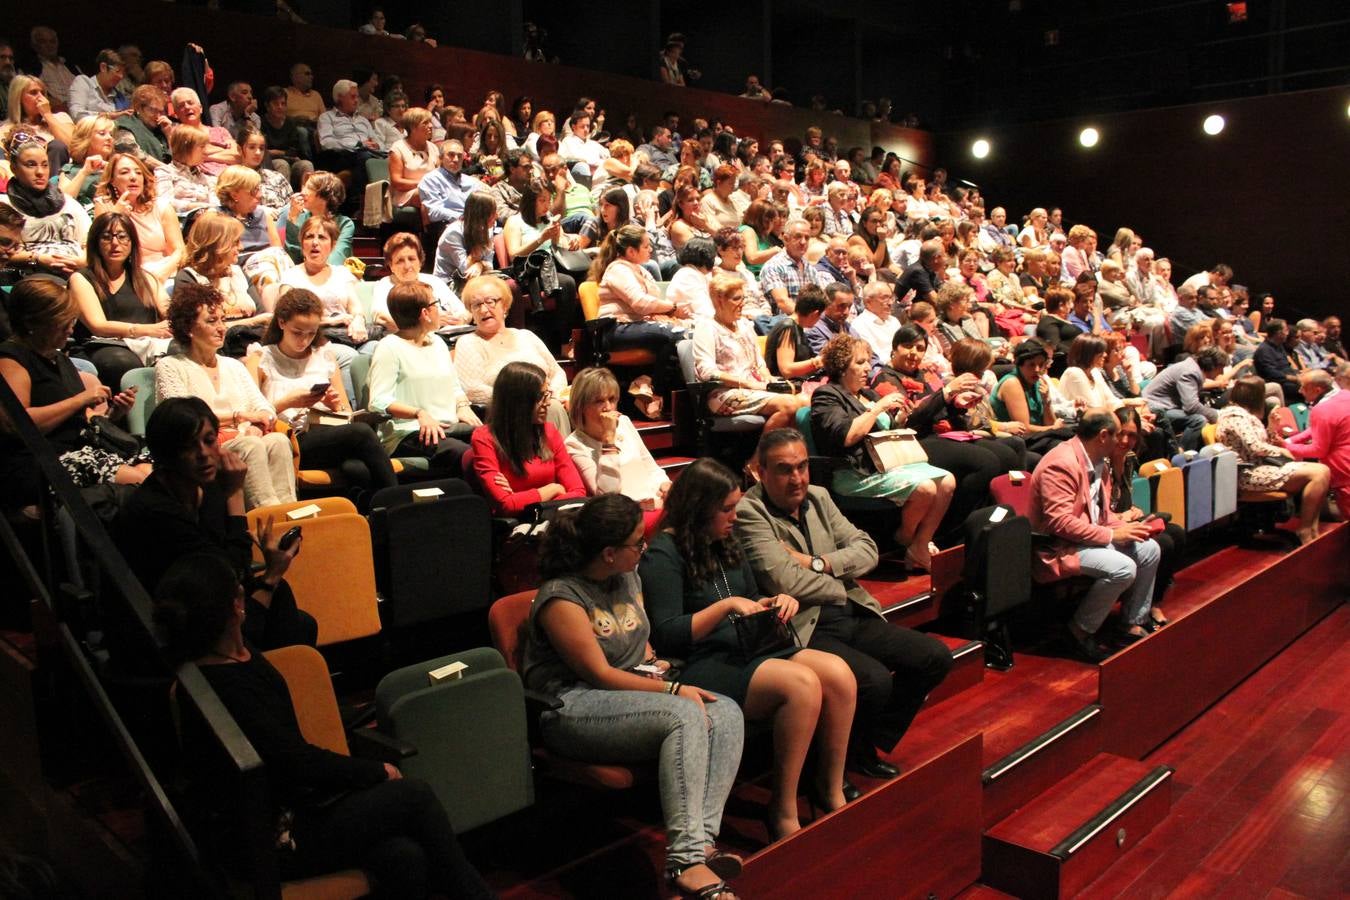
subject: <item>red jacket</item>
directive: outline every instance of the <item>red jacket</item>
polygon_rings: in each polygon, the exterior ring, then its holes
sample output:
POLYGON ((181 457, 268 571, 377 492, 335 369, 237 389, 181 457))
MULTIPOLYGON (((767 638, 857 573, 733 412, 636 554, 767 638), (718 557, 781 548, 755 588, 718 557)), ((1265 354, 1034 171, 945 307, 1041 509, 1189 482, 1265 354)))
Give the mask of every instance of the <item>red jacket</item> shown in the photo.
POLYGON ((1297 459, 1316 459, 1330 467, 1332 487, 1340 491, 1350 489, 1350 391, 1342 388, 1330 397, 1325 397, 1310 410, 1308 429, 1286 439, 1283 446, 1297 459))
POLYGON ((1043 457, 1032 474, 1030 486, 1032 501, 1030 520, 1034 530, 1058 538, 1052 545, 1037 549, 1032 574, 1036 581, 1047 582, 1077 576, 1081 570, 1076 553, 1082 546, 1105 547, 1111 543, 1113 527, 1123 521, 1110 510, 1111 486, 1110 465, 1103 467, 1100 511, 1097 524, 1093 524, 1089 514, 1090 480, 1085 453, 1081 440, 1076 437, 1058 445, 1043 457))

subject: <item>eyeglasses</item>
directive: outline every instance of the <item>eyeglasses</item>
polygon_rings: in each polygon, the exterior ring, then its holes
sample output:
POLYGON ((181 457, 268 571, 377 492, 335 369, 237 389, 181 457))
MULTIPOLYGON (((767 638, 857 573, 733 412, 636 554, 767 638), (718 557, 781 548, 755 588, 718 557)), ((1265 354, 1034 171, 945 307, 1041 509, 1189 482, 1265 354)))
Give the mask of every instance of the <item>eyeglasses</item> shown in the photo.
POLYGON ((624 544, 618 545, 618 549, 628 549, 633 550, 640 555, 648 548, 648 542, 645 537, 639 539, 635 544, 624 544))
POLYGON ((493 297, 476 300, 468 304, 469 310, 476 310, 482 308, 495 307, 501 304, 500 298, 493 297))
POLYGON ((99 236, 100 243, 107 243, 111 244, 116 243, 129 245, 131 241, 130 234, 123 232, 105 232, 99 236))

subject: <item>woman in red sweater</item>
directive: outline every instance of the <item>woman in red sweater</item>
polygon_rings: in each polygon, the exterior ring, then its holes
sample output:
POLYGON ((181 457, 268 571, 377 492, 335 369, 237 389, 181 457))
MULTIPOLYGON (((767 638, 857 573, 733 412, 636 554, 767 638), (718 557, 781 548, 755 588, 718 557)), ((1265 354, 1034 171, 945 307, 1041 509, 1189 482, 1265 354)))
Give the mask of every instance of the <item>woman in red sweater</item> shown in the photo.
POLYGON ((562 435, 545 420, 551 395, 544 371, 532 363, 512 362, 502 368, 495 381, 491 409, 487 424, 477 428, 471 437, 472 469, 480 483, 495 516, 516 516, 531 504, 558 499, 586 498, 584 484, 566 449, 562 435))

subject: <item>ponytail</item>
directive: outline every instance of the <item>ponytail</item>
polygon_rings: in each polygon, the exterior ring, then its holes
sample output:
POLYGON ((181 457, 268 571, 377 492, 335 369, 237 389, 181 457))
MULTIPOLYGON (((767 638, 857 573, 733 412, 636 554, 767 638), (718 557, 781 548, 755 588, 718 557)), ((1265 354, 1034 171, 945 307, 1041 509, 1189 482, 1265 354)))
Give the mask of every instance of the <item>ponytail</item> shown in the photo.
POLYGON ((601 243, 599 252, 588 270, 587 280, 599 283, 609 265, 621 257, 626 250, 638 247, 647 233, 642 226, 630 223, 621 226, 609 232, 601 243))
POLYGON ((595 496, 587 501, 580 509, 563 511, 547 526, 539 553, 540 576, 545 580, 578 572, 597 557, 604 548, 623 545, 642 520, 641 506, 635 501, 618 493, 595 496))

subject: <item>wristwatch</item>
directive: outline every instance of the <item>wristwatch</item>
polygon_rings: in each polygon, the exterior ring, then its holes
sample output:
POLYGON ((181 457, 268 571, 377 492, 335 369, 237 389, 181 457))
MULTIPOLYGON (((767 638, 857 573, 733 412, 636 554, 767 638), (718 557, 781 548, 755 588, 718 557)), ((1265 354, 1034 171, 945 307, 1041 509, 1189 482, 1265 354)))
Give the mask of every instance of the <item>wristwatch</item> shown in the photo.
POLYGON ((818 574, 823 574, 825 571, 825 563, 822 557, 818 556, 812 556, 810 562, 810 567, 812 571, 818 574))

